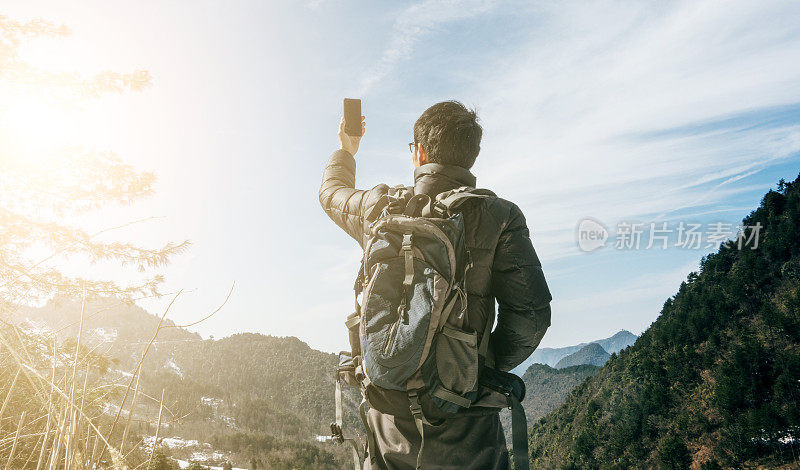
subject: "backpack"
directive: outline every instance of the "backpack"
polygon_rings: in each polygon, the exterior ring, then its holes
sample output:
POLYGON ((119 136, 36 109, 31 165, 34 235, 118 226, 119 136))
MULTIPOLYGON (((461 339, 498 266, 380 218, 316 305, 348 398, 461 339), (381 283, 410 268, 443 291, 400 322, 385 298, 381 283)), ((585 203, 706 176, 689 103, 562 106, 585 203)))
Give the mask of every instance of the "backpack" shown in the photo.
POLYGON ((360 295, 360 339, 363 378, 362 382, 370 406, 390 414, 404 413, 408 408, 416 419, 429 423, 435 420, 424 414, 419 402, 419 394, 425 390, 440 412, 452 414, 469 407, 477 396, 478 362, 478 333, 466 327, 466 295, 463 284, 466 271, 470 265, 469 254, 465 247, 463 217, 454 209, 466 200, 488 197, 478 192, 461 188, 440 196, 433 203, 427 195, 417 195, 409 198, 402 213, 394 213, 389 209, 371 225, 356 286, 356 295, 360 295), (408 394, 408 406, 396 411, 397 400, 371 400, 371 395, 396 396, 391 391, 408 394))
MULTIPOLYGON (((355 311, 346 321, 353 353, 338 367, 349 384, 359 386, 364 397, 360 411, 366 427, 365 404, 386 414, 412 416, 422 440, 417 462, 418 469, 424 443, 423 424, 438 425, 446 418, 469 408, 478 398, 479 374, 486 354, 493 321, 488 321, 480 341, 478 332, 470 329, 466 321, 467 299, 464 281, 472 262, 465 244, 464 223, 461 210, 465 204, 472 204, 496 196, 491 191, 465 187, 441 193, 433 200, 425 194, 414 195, 409 188, 396 187, 381 199, 366 220, 374 220, 369 226, 361 265, 354 287, 356 297, 355 311)), ((337 420, 340 424, 340 392, 337 380, 337 420)), ((374 448, 369 427, 367 449, 374 448)))

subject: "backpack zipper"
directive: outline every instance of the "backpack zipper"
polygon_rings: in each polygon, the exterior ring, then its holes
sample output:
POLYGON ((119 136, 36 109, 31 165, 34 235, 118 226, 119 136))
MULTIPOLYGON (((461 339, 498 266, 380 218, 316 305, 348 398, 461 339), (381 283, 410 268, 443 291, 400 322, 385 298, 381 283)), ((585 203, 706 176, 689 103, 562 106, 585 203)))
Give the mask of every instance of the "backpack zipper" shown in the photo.
POLYGON ((388 355, 390 347, 394 342, 394 338, 398 330, 400 321, 401 321, 401 317, 399 315, 398 318, 391 326, 386 339, 383 349, 383 354, 384 356, 388 355))
POLYGON ((404 285, 401 302, 397 310, 397 318, 390 328, 385 342, 383 348, 383 355, 388 355, 390 347, 393 343, 401 322, 408 324, 409 320, 407 309, 407 297, 408 293, 404 285))

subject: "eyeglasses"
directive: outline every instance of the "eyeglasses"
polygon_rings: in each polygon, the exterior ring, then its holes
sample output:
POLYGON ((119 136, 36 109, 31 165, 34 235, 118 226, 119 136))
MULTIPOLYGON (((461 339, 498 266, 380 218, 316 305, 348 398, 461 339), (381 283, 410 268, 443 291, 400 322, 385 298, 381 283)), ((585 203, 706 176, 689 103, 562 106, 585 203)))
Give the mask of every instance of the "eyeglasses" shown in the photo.
POLYGON ((412 154, 413 154, 416 147, 416 144, 413 142, 412 142, 407 145, 409 145, 409 149, 412 154))

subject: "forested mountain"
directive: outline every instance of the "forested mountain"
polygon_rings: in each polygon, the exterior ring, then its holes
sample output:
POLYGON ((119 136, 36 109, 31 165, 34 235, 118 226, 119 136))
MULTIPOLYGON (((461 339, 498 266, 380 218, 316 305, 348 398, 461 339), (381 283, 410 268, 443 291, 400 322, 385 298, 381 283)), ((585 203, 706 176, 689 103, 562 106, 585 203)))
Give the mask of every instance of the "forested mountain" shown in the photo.
POLYGON ((567 356, 576 352, 588 344, 592 343, 596 343, 600 345, 610 354, 621 350, 633 344, 638 337, 632 333, 626 330, 621 330, 610 337, 589 342, 583 342, 576 345, 559 348, 538 348, 532 355, 516 368, 511 371, 522 377, 531 364, 544 364, 555 367, 559 360, 567 356))
POLYGON ((659 317, 633 346, 613 355, 601 370, 578 387, 560 408, 536 422, 530 431, 531 452, 534 468, 710 468, 728 467, 797 468, 800 415, 800 177, 792 183, 779 182, 778 190, 767 192, 759 208, 744 219, 743 226, 762 226, 757 247, 752 243, 739 249, 736 242, 726 243, 702 260, 699 272, 690 274, 675 296, 666 301, 659 317))
MULTIPOLYGON (((522 377, 526 387, 526 395, 522 403, 525 410, 529 425, 561 405, 572 390, 582 383, 586 379, 599 371, 600 367, 592 365, 580 365, 568 367, 561 369, 556 369, 544 364, 532 364, 522 377)), ((507 443, 511 444, 511 416, 508 410, 502 410, 501 415, 501 420, 506 435, 507 443)))
MULTIPOLYGON (((262 468, 339 468, 347 455, 340 446, 317 442, 315 436, 329 434, 334 415, 333 404, 335 355, 315 350, 295 337, 280 338, 258 334, 238 334, 218 340, 206 340, 166 320, 147 355, 141 376, 141 391, 144 396, 158 397, 164 389, 166 419, 161 433, 162 437, 179 437, 165 442, 174 444, 170 454, 186 460, 204 447, 200 444, 181 444, 194 441, 212 444, 213 448, 206 451, 210 463, 220 464, 228 458, 241 467, 249 467, 251 460, 262 468)), ((156 330, 159 318, 138 307, 109 300, 87 304, 83 332, 83 341, 111 359, 108 379, 126 386, 142 353, 156 330)), ((80 317, 80 304, 61 299, 40 308, 21 308, 17 321, 29 330, 59 331, 60 340, 77 336, 80 317)), ((141 399, 137 403, 134 422, 154 422, 158 412, 158 401, 141 399)), ((358 422, 355 412, 359 398, 357 390, 347 388, 344 396, 348 429, 352 432, 358 422)), ((133 429, 151 435, 154 430, 143 424, 133 429)))
POLYGON ((610 355, 603 347, 596 343, 590 343, 577 351, 559 360, 555 367, 557 369, 562 369, 567 367, 585 364, 597 366, 602 366, 610 357, 610 355))

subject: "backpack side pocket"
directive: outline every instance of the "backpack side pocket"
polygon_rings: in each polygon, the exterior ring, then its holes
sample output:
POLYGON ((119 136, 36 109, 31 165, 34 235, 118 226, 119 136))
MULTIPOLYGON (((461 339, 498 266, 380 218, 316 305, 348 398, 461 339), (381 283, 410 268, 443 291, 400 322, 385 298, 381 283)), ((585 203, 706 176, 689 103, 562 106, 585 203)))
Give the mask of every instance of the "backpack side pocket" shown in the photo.
POLYGON ((462 408, 469 408, 474 398, 478 377, 478 345, 476 332, 458 329, 446 324, 437 335, 435 342, 432 367, 427 370, 435 369, 435 374, 427 373, 426 387, 433 402, 443 411, 453 414, 462 408))

